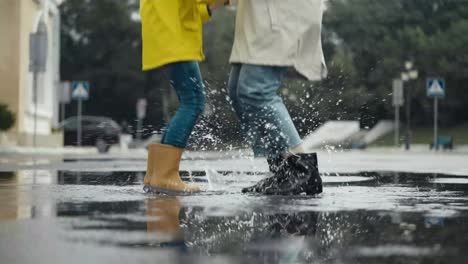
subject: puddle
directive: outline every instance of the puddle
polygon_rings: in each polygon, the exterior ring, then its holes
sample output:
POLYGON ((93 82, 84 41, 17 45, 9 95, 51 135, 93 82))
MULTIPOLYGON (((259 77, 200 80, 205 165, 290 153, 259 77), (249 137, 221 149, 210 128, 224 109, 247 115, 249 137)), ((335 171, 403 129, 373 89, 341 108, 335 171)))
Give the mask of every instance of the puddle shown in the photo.
POLYGON ((115 263, 150 263, 156 259, 168 263, 381 263, 435 262, 446 263, 462 263, 468 255, 465 250, 468 245, 468 176, 383 172, 368 172, 344 174, 328 173, 323 175, 325 193, 317 196, 274 196, 244 195, 240 193, 241 188, 252 184, 268 175, 264 173, 200 170, 181 172, 184 180, 193 181, 207 191, 193 196, 177 197, 164 197, 145 194, 141 188, 144 172, 117 171, 113 172, 29 170, 14 172, 0 172, 0 254, 5 263, 26 263, 38 258, 48 263, 64 263, 71 256, 87 263, 100 263, 100 258, 113 259, 115 263), (31 254, 22 254, 25 248, 31 254))

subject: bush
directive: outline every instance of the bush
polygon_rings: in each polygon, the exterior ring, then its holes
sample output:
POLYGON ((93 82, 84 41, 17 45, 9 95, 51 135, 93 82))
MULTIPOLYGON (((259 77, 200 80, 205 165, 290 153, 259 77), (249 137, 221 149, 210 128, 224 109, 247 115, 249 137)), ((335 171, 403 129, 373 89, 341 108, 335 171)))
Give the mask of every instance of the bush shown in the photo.
POLYGON ((4 131, 8 130, 14 125, 15 121, 15 115, 9 110, 7 105, 0 103, 0 131, 4 131))

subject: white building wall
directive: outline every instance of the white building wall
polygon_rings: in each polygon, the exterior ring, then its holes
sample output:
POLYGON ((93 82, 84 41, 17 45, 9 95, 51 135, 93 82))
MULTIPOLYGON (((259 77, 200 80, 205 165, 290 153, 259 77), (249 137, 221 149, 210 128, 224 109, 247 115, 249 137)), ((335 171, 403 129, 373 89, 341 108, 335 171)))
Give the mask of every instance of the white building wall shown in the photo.
POLYGON ((56 87, 59 80, 59 62, 60 50, 59 41, 60 27, 56 24, 60 22, 58 8, 54 0, 42 0, 41 4, 34 14, 34 19, 32 23, 30 32, 22 36, 26 38, 21 41, 27 44, 23 54, 27 54, 23 60, 28 65, 23 65, 23 70, 27 70, 27 76, 25 96, 22 99, 23 103, 27 106, 23 121, 23 128, 21 132, 28 134, 34 134, 34 120, 36 108, 33 98, 33 92, 34 88, 33 81, 33 74, 29 72, 29 33, 36 31, 40 20, 43 19, 47 26, 49 46, 48 47, 46 72, 38 74, 37 81, 38 100, 37 109, 36 131, 40 135, 50 135, 52 126, 57 124, 58 109, 57 104, 56 87))
POLYGON ((62 144, 59 135, 51 135, 52 125, 57 123, 58 119, 57 93, 56 86, 60 79, 59 71, 60 51, 60 19, 58 7, 62 0, 0 0, 0 102, 5 103, 16 116, 16 122, 13 128, 1 135, 0 145, 16 145, 28 146, 32 145, 34 126, 35 106, 33 102, 33 76, 29 71, 29 45, 30 33, 35 32, 42 16, 46 24, 49 42, 47 64, 47 71, 38 78, 39 102, 37 106, 37 119, 38 145, 45 146, 58 146, 62 144))

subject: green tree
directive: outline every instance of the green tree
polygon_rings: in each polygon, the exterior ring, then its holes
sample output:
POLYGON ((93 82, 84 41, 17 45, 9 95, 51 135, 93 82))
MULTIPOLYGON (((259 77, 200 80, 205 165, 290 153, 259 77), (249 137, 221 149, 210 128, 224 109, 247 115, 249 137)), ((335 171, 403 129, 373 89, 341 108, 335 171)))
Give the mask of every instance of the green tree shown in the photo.
MULTIPOLYGON (((84 80, 90 82, 91 98, 85 104, 84 110, 85 114, 110 116, 117 121, 134 121, 136 117, 135 103, 138 99, 144 97, 149 99, 147 120, 146 124, 158 127, 162 125, 163 114, 161 110, 161 100, 160 91, 164 82, 160 72, 154 72, 142 73, 141 68, 141 31, 140 22, 134 17, 138 12, 138 1, 130 0, 123 1, 107 0, 94 1, 68 0, 61 7, 62 18, 61 39, 62 46, 61 57, 61 75, 63 80, 84 80)), ((76 104, 72 103, 67 109, 67 115, 76 115, 76 104)))
POLYGON ((329 42, 333 42, 332 51, 343 50, 348 51, 357 73, 355 81, 365 88, 368 98, 362 107, 361 117, 364 121, 366 115, 378 118, 386 118, 390 116, 391 102, 391 80, 399 76, 405 60, 413 60, 420 73, 420 79, 413 83, 409 84, 412 88, 414 97, 412 101, 414 116, 419 124, 430 123, 431 101, 425 97, 425 77, 440 76, 445 78, 449 90, 447 99, 442 102, 442 121, 448 124, 464 121, 468 116, 467 105, 468 95, 464 92, 463 84, 467 82, 468 62, 468 41, 467 28, 468 7, 463 1, 451 0, 405 0, 385 1, 363 0, 329 0, 324 23, 326 30, 332 32, 329 42))

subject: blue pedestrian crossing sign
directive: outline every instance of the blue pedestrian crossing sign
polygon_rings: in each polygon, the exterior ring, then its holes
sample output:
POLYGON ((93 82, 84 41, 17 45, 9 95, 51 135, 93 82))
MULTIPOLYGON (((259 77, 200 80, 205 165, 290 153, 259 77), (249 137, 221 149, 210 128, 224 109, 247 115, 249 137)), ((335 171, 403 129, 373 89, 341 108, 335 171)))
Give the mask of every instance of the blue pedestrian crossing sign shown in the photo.
POLYGON ((81 82, 75 81, 77 82, 72 82, 71 88, 72 87, 71 95, 74 100, 85 100, 89 99, 89 83, 87 82, 81 82))
POLYGON ((437 78, 429 78, 427 81, 427 93, 428 97, 437 98, 444 98, 446 93, 445 90, 445 82, 443 79, 437 78))

